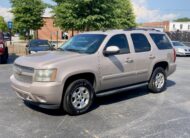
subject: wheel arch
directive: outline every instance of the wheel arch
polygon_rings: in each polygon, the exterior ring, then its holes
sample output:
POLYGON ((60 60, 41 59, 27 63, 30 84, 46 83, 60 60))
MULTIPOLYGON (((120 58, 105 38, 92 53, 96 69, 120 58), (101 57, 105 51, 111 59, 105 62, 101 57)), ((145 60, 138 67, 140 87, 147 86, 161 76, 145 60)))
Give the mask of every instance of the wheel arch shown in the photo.
POLYGON ((166 61, 160 61, 158 62, 153 66, 151 74, 149 78, 149 81, 154 71, 157 67, 159 67, 163 68, 166 72, 166 75, 169 69, 169 63, 166 61))

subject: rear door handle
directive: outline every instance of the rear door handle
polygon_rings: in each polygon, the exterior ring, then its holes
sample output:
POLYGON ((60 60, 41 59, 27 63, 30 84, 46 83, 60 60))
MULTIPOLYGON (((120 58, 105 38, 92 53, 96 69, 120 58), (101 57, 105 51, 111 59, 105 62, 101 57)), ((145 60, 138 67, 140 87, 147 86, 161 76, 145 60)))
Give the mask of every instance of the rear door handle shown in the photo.
POLYGON ((153 55, 151 55, 150 54, 149 59, 154 59, 157 58, 153 55))
POLYGON ((135 61, 133 59, 129 58, 127 58, 126 62, 129 63, 133 63, 135 61))

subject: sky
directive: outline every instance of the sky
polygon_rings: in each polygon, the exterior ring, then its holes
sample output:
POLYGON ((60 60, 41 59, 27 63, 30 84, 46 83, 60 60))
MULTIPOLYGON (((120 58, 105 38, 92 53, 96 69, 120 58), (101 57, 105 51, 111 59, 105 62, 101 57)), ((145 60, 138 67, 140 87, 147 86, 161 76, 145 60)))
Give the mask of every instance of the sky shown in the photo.
MULTIPOLYGON (((134 10, 136 17, 136 21, 139 23, 156 21, 173 20, 182 17, 189 17, 190 19, 190 0, 131 0, 134 8, 134 10)), ((0 16, 3 16, 7 22, 13 18, 13 15, 9 12, 11 9, 11 5, 9 1, 10 0, 0 0, 0 16)), ((50 15, 50 9, 47 9, 45 13, 45 17, 46 16, 50 15)), ((53 4, 52 0, 42 0, 45 2, 51 4, 53 4)))

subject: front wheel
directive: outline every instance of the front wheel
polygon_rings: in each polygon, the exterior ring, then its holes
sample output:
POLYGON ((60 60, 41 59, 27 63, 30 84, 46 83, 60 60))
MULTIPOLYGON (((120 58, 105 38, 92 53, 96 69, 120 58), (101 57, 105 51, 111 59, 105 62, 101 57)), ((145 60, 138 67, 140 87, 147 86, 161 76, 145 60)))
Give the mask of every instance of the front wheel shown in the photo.
POLYGON ((166 81, 167 79, 166 74, 164 69, 160 67, 159 67, 154 70, 149 82, 148 88, 154 93, 159 93, 165 90, 166 88, 166 81))
POLYGON ((83 79, 79 79, 79 80, 74 81, 70 83, 70 84, 67 88, 65 94, 63 98, 63 109, 68 113, 71 115, 77 115, 82 114, 88 111, 91 106, 93 102, 94 96, 94 90, 91 83, 87 80, 83 79))

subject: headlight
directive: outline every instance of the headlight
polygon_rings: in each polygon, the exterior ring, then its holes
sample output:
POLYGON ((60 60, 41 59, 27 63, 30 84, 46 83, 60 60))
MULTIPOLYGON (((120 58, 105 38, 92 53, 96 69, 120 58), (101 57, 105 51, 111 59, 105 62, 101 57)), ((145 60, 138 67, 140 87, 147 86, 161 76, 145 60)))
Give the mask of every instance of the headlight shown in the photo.
POLYGON ((35 74, 34 79, 35 82, 54 82, 56 78, 57 73, 57 69, 43 69, 45 70, 41 69, 43 70, 35 70, 35 74))
POLYGON ((185 52, 185 50, 180 48, 177 50, 180 52, 185 52))
POLYGON ((34 54, 38 52, 32 51, 29 52, 32 54, 34 54))

